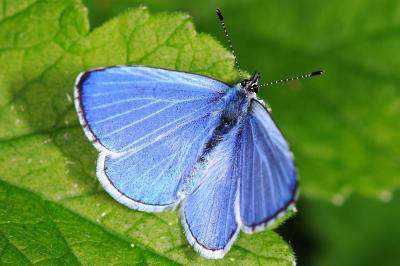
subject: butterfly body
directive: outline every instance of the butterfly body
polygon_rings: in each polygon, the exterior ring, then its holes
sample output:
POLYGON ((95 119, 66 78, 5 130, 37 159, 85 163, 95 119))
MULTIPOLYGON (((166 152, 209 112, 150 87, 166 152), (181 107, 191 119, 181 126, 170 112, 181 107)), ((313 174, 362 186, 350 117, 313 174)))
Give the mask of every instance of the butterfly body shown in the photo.
POLYGON ((232 87, 224 83, 205 76, 182 72, 139 66, 117 66, 86 72, 78 77, 75 89, 75 103, 79 118, 85 133, 100 153, 97 165, 97 176, 104 188, 114 199, 132 209, 150 212, 165 211, 180 206, 182 222, 187 237, 192 246, 204 256, 210 258, 222 258, 230 248, 240 230, 248 233, 260 230, 272 223, 292 207, 297 195, 298 179, 291 152, 285 140, 264 106, 257 98, 259 74, 232 87))
POLYGON ((244 92, 241 86, 239 84, 227 91, 225 96, 222 99, 224 108, 221 110, 219 126, 215 129, 211 138, 207 144, 203 153, 202 158, 208 154, 218 143, 221 138, 225 135, 234 127, 240 124, 241 121, 246 114, 250 103, 250 99, 244 92))

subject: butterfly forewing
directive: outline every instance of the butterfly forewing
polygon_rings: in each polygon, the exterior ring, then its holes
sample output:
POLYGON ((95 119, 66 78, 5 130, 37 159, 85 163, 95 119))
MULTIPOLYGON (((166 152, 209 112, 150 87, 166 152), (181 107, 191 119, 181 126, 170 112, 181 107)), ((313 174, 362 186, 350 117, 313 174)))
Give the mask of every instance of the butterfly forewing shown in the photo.
POLYGON ((87 72, 78 79, 75 91, 76 107, 86 134, 101 153, 98 161, 97 174, 104 187, 115 199, 129 207, 146 211, 160 211, 176 205, 180 199, 178 193, 183 178, 187 176, 201 153, 204 145, 210 138, 214 128, 218 126, 220 114, 223 107, 222 97, 229 87, 221 82, 199 75, 153 68, 120 66, 101 69, 87 72))
POLYGON ((262 229, 289 208, 294 201, 296 196, 298 183, 296 169, 294 163, 292 154, 286 141, 263 105, 256 100, 252 100, 250 110, 242 125, 240 156, 240 218, 243 225, 243 231, 250 232, 262 229))

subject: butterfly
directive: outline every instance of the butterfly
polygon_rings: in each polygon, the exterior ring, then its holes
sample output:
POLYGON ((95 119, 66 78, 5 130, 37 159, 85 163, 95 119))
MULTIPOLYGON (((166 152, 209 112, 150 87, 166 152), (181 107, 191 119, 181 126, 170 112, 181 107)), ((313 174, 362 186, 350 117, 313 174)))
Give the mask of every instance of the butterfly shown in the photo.
MULTIPOLYGON (((256 73, 249 79, 243 79, 239 84, 232 86, 206 76, 145 66, 112 66, 81 73, 77 79, 74 93, 76 110, 85 134, 99 152, 97 164, 97 177, 104 188, 114 199, 130 208, 147 212, 159 212, 175 209, 179 204, 182 222, 187 239, 194 249, 207 258, 222 258, 233 244, 240 230, 249 233, 262 230, 270 225, 293 207, 298 193, 298 178, 292 154, 286 141, 263 102, 257 98, 260 74, 256 73)), ((222 22, 222 15, 217 11, 222 22)))

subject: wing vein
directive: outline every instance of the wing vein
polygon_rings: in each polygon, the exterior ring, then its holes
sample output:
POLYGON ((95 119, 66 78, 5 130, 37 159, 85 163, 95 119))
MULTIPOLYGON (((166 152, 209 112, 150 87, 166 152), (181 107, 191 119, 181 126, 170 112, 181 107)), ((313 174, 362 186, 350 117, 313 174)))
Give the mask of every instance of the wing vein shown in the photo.
MULTIPOLYGON (((133 146, 140 141, 150 136, 151 135, 156 133, 173 124, 181 121, 206 108, 208 105, 196 111, 184 116, 179 119, 172 121, 157 129, 137 139, 133 142, 128 145, 126 145, 124 149, 126 150, 133 146)), ((160 135, 151 142, 141 146, 142 147, 138 147, 138 149, 142 149, 143 147, 142 146, 146 147, 149 145, 162 139, 181 128, 201 118, 202 117, 196 117, 192 119, 177 125, 175 128, 168 131, 161 135, 160 135)))
POLYGON ((109 133, 104 135, 103 137, 106 138, 113 135, 114 134, 121 132, 123 130, 135 125, 148 119, 156 115, 161 113, 175 105, 176 104, 170 104, 166 106, 157 111, 142 118, 134 122, 120 128, 109 133))
POLYGON ((114 115, 108 116, 100 120, 94 122, 93 124, 99 124, 110 120, 116 118, 133 112, 138 111, 145 108, 160 102, 162 102, 161 100, 157 100, 153 102, 150 102, 139 107, 131 109, 127 111, 120 113, 114 115))
POLYGON ((268 164, 268 162, 263 160, 263 154, 260 153, 260 151, 259 147, 256 143, 256 132, 255 132, 253 127, 250 122, 251 133, 252 133, 253 148, 253 152, 256 151, 257 151, 260 160, 259 161, 260 165, 259 166, 259 173, 261 181, 260 189, 261 191, 261 206, 264 213, 267 213, 265 202, 264 177, 261 169, 262 163, 268 164))

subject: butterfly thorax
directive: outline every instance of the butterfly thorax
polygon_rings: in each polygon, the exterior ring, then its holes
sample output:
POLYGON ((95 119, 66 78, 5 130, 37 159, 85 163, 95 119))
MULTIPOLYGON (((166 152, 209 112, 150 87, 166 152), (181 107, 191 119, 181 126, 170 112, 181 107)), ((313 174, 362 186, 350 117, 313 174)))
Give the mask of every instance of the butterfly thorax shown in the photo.
POLYGON ((236 125, 241 118, 247 111, 250 98, 245 92, 240 84, 239 84, 228 91, 223 100, 225 101, 225 107, 221 115, 221 125, 229 128, 236 125))
MULTIPOLYGON (((249 107, 250 101, 252 98, 256 98, 256 93, 258 92, 259 86, 260 73, 256 73, 249 79, 245 79, 228 91, 224 98, 225 103, 225 107, 221 115, 221 123, 220 125, 228 131, 232 127, 236 125, 242 118, 246 114, 249 107)), ((220 133, 226 133, 225 131, 220 133)))
POLYGON ((220 122, 219 126, 215 128, 211 138, 206 144, 201 157, 200 156, 200 161, 203 161, 205 158, 232 129, 233 128, 240 123, 247 112, 250 102, 251 98, 244 92, 240 84, 238 84, 227 92, 227 94, 222 98, 225 102, 225 107, 221 113, 220 122))

